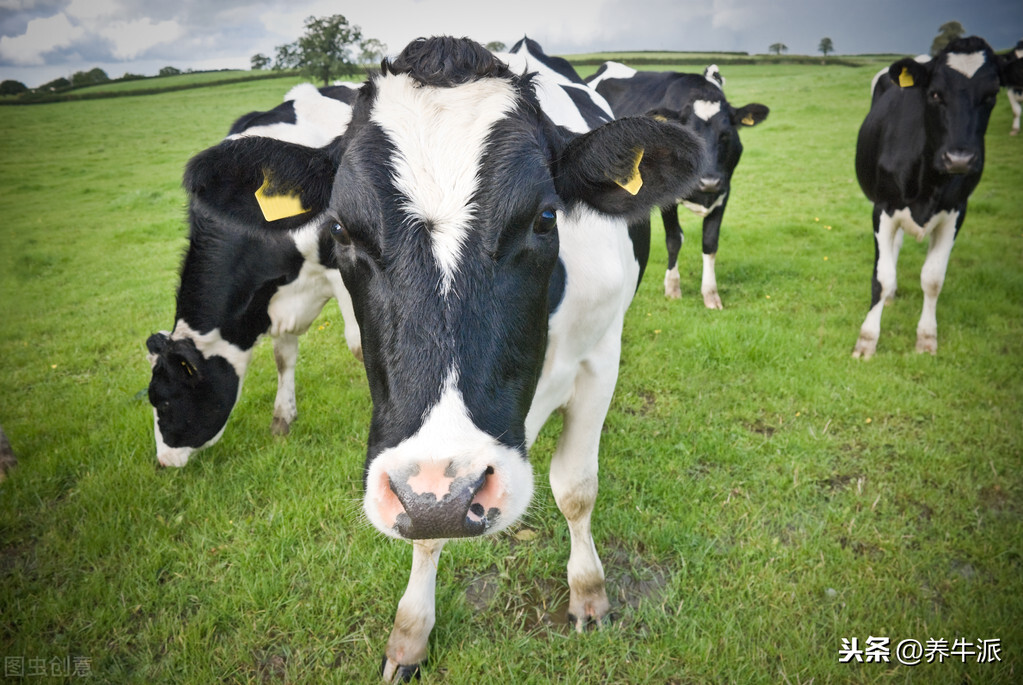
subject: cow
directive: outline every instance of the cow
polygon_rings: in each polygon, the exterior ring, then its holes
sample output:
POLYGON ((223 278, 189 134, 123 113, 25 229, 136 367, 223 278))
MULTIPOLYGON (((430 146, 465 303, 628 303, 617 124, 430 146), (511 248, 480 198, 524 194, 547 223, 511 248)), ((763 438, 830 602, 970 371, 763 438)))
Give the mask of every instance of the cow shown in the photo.
POLYGON ((933 59, 925 62, 908 57, 894 62, 874 83, 871 107, 858 133, 854 165, 861 189, 872 204, 875 254, 870 307, 853 350, 853 358, 870 359, 876 352, 883 307, 896 291, 896 263, 905 232, 921 241, 929 236, 928 252, 920 275, 924 301, 917 331, 916 351, 937 354, 936 302, 943 285, 950 253, 965 218, 968 198, 980 181, 984 163, 984 134, 1001 85, 998 59, 983 38, 970 37, 954 40, 933 59))
POLYGON ((717 287, 715 268, 721 224, 730 193, 732 176, 743 151, 739 128, 755 126, 765 120, 769 113, 767 106, 755 102, 735 109, 724 95, 724 79, 716 65, 708 66, 702 74, 638 71, 617 62, 605 62, 586 82, 610 104, 616 116, 648 115, 680 121, 702 137, 709 154, 709 162, 696 188, 685 196, 676 199, 661 208, 668 258, 668 267, 664 282, 665 296, 675 299, 682 297, 677 259, 683 240, 678 214, 680 204, 703 218, 702 231, 703 269, 701 291, 706 308, 721 310, 723 306, 717 287))
POLYGON ((1007 90, 1007 95, 1013 116, 1010 132, 1010 135, 1015 136, 1019 134, 1023 97, 1023 40, 1020 40, 1013 50, 999 56, 1002 66, 1003 82, 1007 90))
MULTIPOLYGON (((356 358, 361 356, 361 343, 349 298, 333 261, 333 241, 321 231, 322 217, 312 212, 277 217, 288 206, 286 196, 262 195, 261 202, 266 205, 264 223, 254 223, 225 209, 228 203, 191 184, 197 171, 189 168, 184 181, 189 194, 189 241, 181 269, 173 331, 153 334, 146 342, 152 373, 148 394, 153 410, 158 463, 163 466, 184 466, 192 453, 219 441, 237 399, 257 340, 266 333, 272 337, 279 378, 271 430, 276 435, 286 435, 297 414, 295 379, 299 335, 305 332, 330 298, 339 300, 348 344, 356 358)), ((268 112, 252 112, 235 121, 225 140, 268 141, 321 149, 345 131, 356 90, 353 86, 339 85, 318 90, 309 83, 290 89, 283 104, 268 112)), ((224 187, 218 191, 228 195, 236 189, 224 187)), ((326 168, 324 173, 332 176, 334 169, 326 168)))
MULTIPOLYGON (((555 500, 568 522, 572 544, 568 562, 569 610, 577 630, 601 621, 611 609, 589 525, 597 491, 597 458, 601 429, 617 379, 624 316, 640 274, 626 222, 689 190, 704 160, 700 142, 683 127, 645 117, 617 119, 580 134, 551 120, 537 96, 546 70, 517 71, 468 38, 435 37, 416 39, 374 73, 360 90, 346 134, 323 150, 231 139, 203 152, 191 163, 195 188, 216 188, 223 184, 255 190, 265 173, 327 217, 323 227, 335 242, 335 257, 359 324, 372 409, 364 469, 363 510, 368 521, 385 536, 413 543, 412 568, 382 660, 385 680, 413 678, 426 656, 428 637, 434 625, 436 568, 446 540, 493 534, 516 523, 534 494, 528 451, 549 414, 561 408, 565 424, 550 465, 550 483, 555 500), (324 189, 324 171, 334 160, 338 170, 324 189)), ((259 223, 258 211, 241 192, 234 210, 259 223)))

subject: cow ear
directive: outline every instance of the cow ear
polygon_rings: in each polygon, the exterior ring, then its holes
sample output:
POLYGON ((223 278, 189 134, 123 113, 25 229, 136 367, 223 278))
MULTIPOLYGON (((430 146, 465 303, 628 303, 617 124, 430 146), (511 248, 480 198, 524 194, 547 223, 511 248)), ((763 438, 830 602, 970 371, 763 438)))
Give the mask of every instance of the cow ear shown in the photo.
POLYGON ((191 339, 182 339, 169 341, 162 356, 170 374, 182 380, 189 385, 194 386, 198 385, 204 378, 204 358, 191 339))
POLYGON ((733 111, 732 116, 733 125, 752 127, 764 121, 767 117, 770 109, 766 106, 758 103, 750 103, 743 107, 733 111))
POLYGON ((892 64, 888 71, 889 77, 893 83, 901 88, 921 87, 926 86, 929 80, 929 73, 926 67, 922 64, 911 58, 905 58, 892 64))
POLYGON ((615 120, 571 141, 556 162, 555 182, 560 196, 568 203, 582 202, 603 213, 630 218, 645 216, 653 206, 669 203, 682 196, 694 185, 704 164, 705 154, 702 142, 686 128, 674 123, 661 122, 649 117, 641 116, 615 120))
POLYGON ((649 110, 645 115, 661 122, 669 122, 682 123, 682 116, 678 111, 662 107, 649 110))
POLYGON ((148 351, 147 357, 150 363, 151 367, 154 367, 160 355, 166 348, 169 341, 169 335, 165 332, 160 332, 150 336, 145 343, 148 351))
POLYGON ((183 183, 191 198, 193 210, 198 208, 216 218, 231 219, 251 227, 291 229, 307 221, 325 208, 330 196, 337 165, 330 153, 331 148, 312 148, 273 139, 253 136, 227 140, 196 155, 188 162, 183 183))

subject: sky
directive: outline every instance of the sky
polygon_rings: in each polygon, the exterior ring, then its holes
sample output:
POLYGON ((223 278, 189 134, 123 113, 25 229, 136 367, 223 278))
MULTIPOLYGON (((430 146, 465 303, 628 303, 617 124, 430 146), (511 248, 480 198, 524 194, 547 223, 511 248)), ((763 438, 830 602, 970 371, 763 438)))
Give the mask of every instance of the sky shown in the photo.
POLYGON ((943 22, 958 20, 969 34, 983 36, 998 52, 1011 48, 1023 37, 1023 0, 503 0, 63 0, 0 0, 0 80, 13 79, 32 87, 99 66, 112 79, 130 73, 151 76, 167 65, 183 70, 250 69, 252 56, 260 52, 272 58, 278 45, 292 42, 302 35, 306 18, 343 14, 350 23, 360 26, 364 37, 381 40, 393 56, 416 37, 445 34, 467 36, 481 42, 500 41, 510 46, 525 34, 538 41, 549 54, 631 50, 733 51, 766 54, 772 44, 783 43, 791 54, 817 54, 821 38, 831 38, 836 54, 892 53, 925 54, 943 22))

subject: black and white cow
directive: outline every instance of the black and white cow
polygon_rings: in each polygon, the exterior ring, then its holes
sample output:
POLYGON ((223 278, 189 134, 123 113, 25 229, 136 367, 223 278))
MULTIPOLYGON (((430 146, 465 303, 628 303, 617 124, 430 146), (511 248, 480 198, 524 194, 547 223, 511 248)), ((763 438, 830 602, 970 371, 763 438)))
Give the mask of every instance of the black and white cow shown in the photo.
MULTIPOLYGON (((192 453, 219 440, 238 397, 257 340, 266 333, 271 334, 279 377, 271 431, 285 435, 297 414, 295 379, 299 335, 305 332, 330 298, 338 298, 345 323, 345 337, 353 353, 361 357, 361 344, 350 301, 334 263, 332 239, 320 230, 323 220, 318 211, 297 212, 293 198, 248 192, 246 200, 254 206, 262 202, 265 225, 254 223, 230 209, 236 187, 220 187, 216 197, 201 183, 205 171, 195 162, 186 173, 185 184, 190 196, 190 233, 178 290, 174 331, 154 334, 146 341, 153 372, 148 392, 153 409, 158 462, 165 466, 184 466, 192 453)), ((268 141, 321 149, 344 132, 351 115, 350 103, 357 92, 354 86, 331 86, 320 91, 310 84, 302 84, 288 92, 283 104, 268 112, 252 112, 236 121, 226 140, 266 145, 268 141)), ((325 166, 321 173, 331 179, 336 167, 325 166)))
MULTIPOLYGON (((551 463, 550 482, 556 502, 568 521, 572 541, 568 567, 571 614, 580 630, 609 612, 603 572, 589 529, 597 488, 597 457, 601 428, 616 384, 624 316, 640 273, 625 222, 687 191, 703 159, 699 141, 684 128, 645 117, 616 120, 580 135, 550 119, 537 95, 547 70, 531 76, 510 68, 473 41, 445 37, 415 40, 362 87, 347 133, 326 151, 280 145, 273 149, 243 140, 227 141, 199 155, 206 178, 192 177, 196 186, 215 187, 241 177, 250 193, 266 172, 311 203, 320 196, 326 159, 340 160, 325 213, 337 260, 361 329, 365 365, 373 405, 365 468, 364 513, 382 534, 413 543, 412 570, 386 650, 382 672, 387 679, 412 677, 425 657, 435 617, 435 580, 440 553, 447 539, 495 533, 513 524, 525 512, 534 491, 528 449, 550 413, 562 407, 565 426, 551 463)), ((237 207, 259 222, 254 208, 237 207)))
POLYGON ((683 238, 678 216, 678 204, 682 205, 703 218, 702 235, 703 269, 701 290, 706 308, 722 309, 716 281, 715 265, 722 219, 730 194, 732 176, 743 150, 739 135, 739 128, 757 125, 767 117, 769 108, 754 102, 737 109, 731 106, 724 95, 724 80, 715 64, 709 66, 702 75, 673 72, 650 72, 638 71, 617 62, 605 62, 596 73, 587 79, 587 84, 605 98, 617 116, 651 115, 680 121, 703 139, 709 154, 709 160, 698 185, 688 194, 661 208, 668 254, 668 269, 664 280, 665 295, 671 298, 682 297, 677 261, 683 238))
POLYGON ((1013 115, 1013 119, 1009 135, 1018 135, 1020 130, 1020 123, 1023 99, 1023 40, 1019 40, 1014 49, 999 57, 1002 64, 1003 82, 1007 90, 1007 95, 1013 115))
POLYGON ((983 38, 971 37, 952 41, 936 58, 923 62, 909 58, 897 61, 874 82, 872 104, 858 135, 855 163, 858 181, 867 198, 874 203, 873 220, 875 251, 871 304, 852 356, 867 359, 875 354, 883 307, 896 291, 896 264, 905 231, 919 240, 929 237, 928 253, 920 277, 925 299, 917 330, 917 352, 937 353, 936 303, 944 282, 949 256, 965 217, 968 198, 980 180, 984 162, 984 134, 1001 85, 997 58, 983 38))

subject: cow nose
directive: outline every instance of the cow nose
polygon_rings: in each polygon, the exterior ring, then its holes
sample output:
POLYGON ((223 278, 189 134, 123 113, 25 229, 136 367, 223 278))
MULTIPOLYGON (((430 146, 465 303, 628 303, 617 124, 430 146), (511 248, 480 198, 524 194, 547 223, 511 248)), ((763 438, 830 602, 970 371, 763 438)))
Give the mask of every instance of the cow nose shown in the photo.
POLYGON ((699 190, 706 193, 715 193, 719 191, 721 187, 721 181, 720 177, 711 177, 700 177, 699 190))
POLYGON ((388 474, 388 484, 403 510, 397 514, 394 527, 397 533, 407 539, 459 538, 481 535, 494 523, 500 512, 496 507, 490 506, 488 482, 494 473, 493 467, 465 472, 458 472, 449 464, 426 463, 402 472, 388 474))
POLYGON ((969 172, 975 157, 973 153, 961 151, 949 151, 944 153, 943 160, 946 171, 951 174, 964 174, 969 172))

